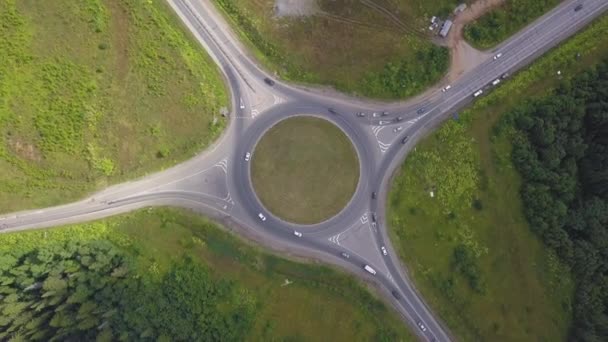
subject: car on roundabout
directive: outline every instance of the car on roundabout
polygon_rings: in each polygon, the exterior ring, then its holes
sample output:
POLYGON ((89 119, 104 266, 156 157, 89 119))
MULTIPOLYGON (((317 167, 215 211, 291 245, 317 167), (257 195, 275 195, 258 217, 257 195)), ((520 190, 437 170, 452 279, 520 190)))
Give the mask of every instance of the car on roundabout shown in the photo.
POLYGON ((261 213, 259 213, 258 216, 260 220, 264 222, 265 220, 266 222, 266 217, 261 213))
POLYGON ((298 237, 302 237, 302 233, 297 231, 294 231, 294 235, 298 237))
POLYGON ((250 161, 251 155, 250 151, 249 153, 248 151, 245 155, 244 159, 246 162, 250 161))
POLYGON ((381 250, 383 255, 386 256, 388 255, 387 251, 385 246, 381 246, 381 250))

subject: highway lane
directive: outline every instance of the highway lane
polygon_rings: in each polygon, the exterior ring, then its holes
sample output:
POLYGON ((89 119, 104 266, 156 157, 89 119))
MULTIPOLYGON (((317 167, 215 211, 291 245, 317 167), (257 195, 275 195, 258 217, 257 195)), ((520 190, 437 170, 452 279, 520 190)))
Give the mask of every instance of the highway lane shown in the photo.
POLYGON ((504 55, 498 60, 488 60, 456 81, 449 92, 433 94, 417 103, 405 102, 387 104, 342 96, 336 97, 278 81, 272 88, 262 80, 271 76, 259 67, 248 55, 219 13, 207 1, 189 0, 167 0, 179 17, 217 63, 230 87, 233 109, 229 127, 219 141, 211 149, 189 161, 163 172, 135 181, 111 187, 86 200, 68 205, 15 214, 0 219, 0 227, 3 231, 32 228, 95 219, 150 205, 198 206, 206 214, 235 222, 264 236, 262 243, 273 248, 280 246, 338 265, 374 281, 385 289, 385 295, 424 340, 450 341, 448 329, 442 326, 416 292, 403 270, 387 236, 383 217, 389 177, 417 140, 437 125, 454 110, 473 101, 471 94, 507 71, 513 72, 570 35, 606 10, 607 1, 584 0, 584 9, 574 14, 573 7, 580 1, 566 1, 497 48, 504 55), (333 218, 310 229, 282 221, 264 211, 268 221, 262 223, 256 216, 263 209, 252 189, 248 165, 243 160, 245 151, 253 151, 255 144, 266 129, 281 119, 304 113, 318 115, 333 121, 350 137, 358 152, 361 166, 361 177, 355 195, 346 208, 333 218), (403 131, 400 137, 410 135, 410 140, 407 145, 394 144, 384 153, 378 149, 370 127, 379 121, 354 117, 356 111, 389 110, 389 120, 401 116, 406 120, 419 118, 417 122, 403 131), (345 248, 330 242, 327 238, 343 231, 363 215, 371 212, 379 212, 379 229, 375 229, 373 241, 361 244, 367 248, 347 260, 338 257, 345 248), (379 270, 376 276, 367 275, 361 267, 374 261, 356 256, 377 253, 380 245, 387 245, 389 257, 380 257, 388 271, 379 270), (293 235, 294 228, 302 231, 305 235, 300 238, 293 235), (390 295, 394 289, 400 293, 401 299, 397 300, 390 295), (338 115, 327 114, 328 107, 337 108, 338 115), (370 198, 371 191, 379 193, 377 203, 370 198), (415 110, 424 106, 427 110, 423 117, 415 110), (417 326, 419 321, 428 329, 423 333, 417 326))

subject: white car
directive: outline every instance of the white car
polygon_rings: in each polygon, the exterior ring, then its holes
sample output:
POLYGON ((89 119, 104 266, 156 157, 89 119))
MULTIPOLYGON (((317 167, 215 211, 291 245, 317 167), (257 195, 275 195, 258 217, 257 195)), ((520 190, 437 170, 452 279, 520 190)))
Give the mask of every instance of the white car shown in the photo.
POLYGON ((248 161, 246 162, 250 161, 251 155, 250 151, 249 153, 248 151, 245 155, 244 159, 246 160, 244 161, 248 161))
POLYGON ((495 60, 499 59, 502 55, 502 53, 500 53, 496 54, 493 58, 495 60))
POLYGON ((298 237, 302 237, 302 233, 297 231, 294 231, 294 235, 298 237))
POLYGON ((402 130, 403 128, 404 127, 400 126, 394 129, 395 134, 396 133, 402 130))
POLYGON ((425 332, 427 330, 425 326, 424 326, 422 322, 418 321, 417 324, 422 331, 425 332))
POLYGON ((501 82, 500 79, 495 79, 492 83, 493 86, 495 86, 499 84, 501 82))
POLYGON ((266 217, 261 213, 259 213, 258 216, 259 217, 261 221, 266 221, 266 217))
POLYGON ((476 91, 473 95, 475 97, 477 97, 483 94, 483 90, 479 89, 481 90, 476 91))
POLYGON ((445 86, 443 89, 442 87, 442 92, 446 92, 447 90, 451 89, 451 85, 449 85, 445 86))
POLYGON ((386 256, 388 254, 386 249, 385 246, 382 246, 381 249, 383 255, 386 256))

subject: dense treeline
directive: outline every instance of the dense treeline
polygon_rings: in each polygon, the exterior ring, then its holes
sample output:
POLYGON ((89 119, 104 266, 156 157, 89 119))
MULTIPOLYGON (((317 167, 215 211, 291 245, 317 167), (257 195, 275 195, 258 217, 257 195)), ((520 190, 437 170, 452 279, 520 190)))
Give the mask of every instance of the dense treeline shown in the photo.
POLYGON ((221 341, 233 341, 242 340, 251 327, 254 307, 253 301, 240 293, 234 284, 214 280, 202 266, 188 259, 174 265, 170 271, 159 279, 155 279, 153 275, 139 275, 135 272, 128 257, 107 241, 58 243, 28 250, 15 250, 0 256, 0 340, 19 339, 36 341, 57 340, 108 340, 221 341))
POLYGON ((505 2, 502 6, 484 15, 473 23, 465 27, 464 34, 466 39, 475 45, 482 48, 489 48, 499 43, 516 32, 530 22, 543 14, 558 4, 560 0, 511 0, 505 2))
POLYGON ((512 158, 523 179, 521 193, 527 218, 533 230, 570 265, 577 285, 573 303, 573 323, 570 339, 578 341, 604 341, 608 333, 608 60, 568 82, 564 82, 551 96, 520 106, 511 116, 520 134, 516 135, 512 158))
POLYGON ((368 93, 374 96, 381 96, 382 92, 387 92, 392 96, 396 98, 409 96, 420 90, 426 85, 439 78, 448 69, 449 54, 448 49, 436 46, 432 46, 428 49, 423 49, 417 52, 415 58, 411 59, 404 59, 396 63, 388 63, 381 72, 368 75, 365 85, 368 93))

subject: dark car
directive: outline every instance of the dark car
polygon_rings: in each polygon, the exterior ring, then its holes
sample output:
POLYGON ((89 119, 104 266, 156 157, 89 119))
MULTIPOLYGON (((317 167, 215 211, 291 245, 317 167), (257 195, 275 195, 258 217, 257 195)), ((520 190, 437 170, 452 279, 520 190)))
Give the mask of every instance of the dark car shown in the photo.
POLYGON ((386 111, 384 111, 380 114, 383 116, 387 116, 389 113, 386 111))
POLYGON ((264 78, 264 82, 270 86, 273 86, 275 83, 272 79, 268 78, 264 78))
POLYGON ((376 192, 372 192, 371 197, 373 198, 371 199, 376 199, 376 192))
POLYGON ((398 122, 402 121, 403 119, 404 118, 400 116, 396 118, 395 121, 398 122))
POLYGON ((400 300, 401 298, 400 294, 395 290, 394 290, 391 292, 392 294, 395 298, 395 299, 400 300))
POLYGON ((409 137, 407 136, 405 136, 401 141, 402 144, 405 144, 407 141, 409 137))
POLYGON ((575 13, 576 12, 582 9, 583 7, 583 5, 582 4, 578 4, 574 9, 575 13))
POLYGON ((376 222, 377 220, 376 214, 374 213, 372 213, 372 222, 376 222))
POLYGON ((427 110, 424 108, 420 108, 417 110, 417 114, 422 114, 427 110))
POLYGON ((337 111, 333 108, 328 108, 328 111, 332 114, 337 114, 337 111))

